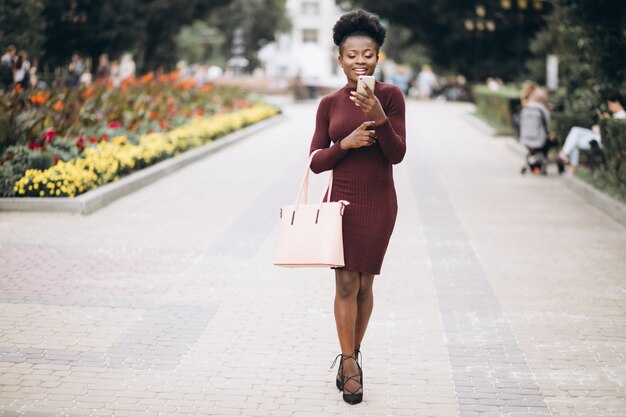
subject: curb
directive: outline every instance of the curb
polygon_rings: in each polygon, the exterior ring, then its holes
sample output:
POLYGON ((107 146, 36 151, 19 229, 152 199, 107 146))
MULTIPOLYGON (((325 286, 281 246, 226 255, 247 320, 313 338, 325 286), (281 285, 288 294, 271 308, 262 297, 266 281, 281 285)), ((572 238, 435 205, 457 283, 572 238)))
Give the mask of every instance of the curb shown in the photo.
MULTIPOLYGON (((611 197, 582 180, 574 176, 563 175, 561 180, 568 188, 599 209, 626 227, 626 204, 623 203, 611 197)), ((511 139, 506 142, 507 147, 520 156, 525 157, 527 153, 526 148, 514 139, 511 139)))
POLYGON ((465 113, 462 117, 465 121, 474 127, 486 134, 490 136, 496 136, 496 129, 492 127, 482 120, 475 116, 471 113, 465 113))
POLYGON ((562 180, 565 185, 573 191, 582 197, 587 201, 610 216, 623 225, 626 226, 626 204, 623 203, 607 195, 584 181, 573 176, 564 176, 562 180))
POLYGON ((115 182, 109 183, 73 198, 67 197, 48 197, 0 198, 0 212, 7 211, 32 212, 61 212, 87 215, 113 202, 118 199, 150 184, 167 175, 258 132, 284 120, 285 115, 279 114, 272 117, 217 139, 201 147, 189 150, 179 155, 157 163, 141 170, 128 175, 115 182))

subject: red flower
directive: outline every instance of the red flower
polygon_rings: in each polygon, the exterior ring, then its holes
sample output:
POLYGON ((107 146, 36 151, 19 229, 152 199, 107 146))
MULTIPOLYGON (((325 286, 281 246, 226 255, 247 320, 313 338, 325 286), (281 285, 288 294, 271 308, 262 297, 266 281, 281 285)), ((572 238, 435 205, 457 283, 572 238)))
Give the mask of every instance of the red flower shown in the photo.
POLYGON ((53 159, 53 164, 56 165, 59 161, 59 157, 55 155, 53 159))
POLYGON ((76 147, 81 151, 83 151, 85 147, 85 145, 84 147, 85 139, 83 135, 81 135, 77 138, 76 143, 76 147))
POLYGON ((34 150, 43 150, 43 147, 35 142, 36 141, 31 141, 28 146, 29 149, 34 150))
POLYGON ((50 143, 52 143, 53 139, 56 135, 56 132, 53 130, 49 130, 44 133, 44 144, 47 140, 50 143))
POLYGON ((113 129, 121 128, 121 124, 122 123, 113 121, 108 124, 109 129, 110 128, 115 128, 113 129))
POLYGON ((109 136, 105 134, 104 134, 101 139, 104 142, 108 142, 109 138, 109 136))
POLYGON ((97 138, 93 137, 90 137, 89 140, 90 143, 95 143, 97 142, 97 138))

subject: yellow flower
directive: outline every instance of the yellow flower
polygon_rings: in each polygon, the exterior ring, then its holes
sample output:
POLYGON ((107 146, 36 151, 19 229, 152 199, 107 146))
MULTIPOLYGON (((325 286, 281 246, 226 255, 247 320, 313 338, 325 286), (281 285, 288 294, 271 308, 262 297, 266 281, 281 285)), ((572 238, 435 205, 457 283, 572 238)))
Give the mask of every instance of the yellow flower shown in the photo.
POLYGON ((144 165, 176 155, 185 150, 200 146, 218 137, 276 114, 278 109, 267 105, 258 105, 254 107, 227 114, 221 114, 206 118, 194 118, 189 124, 181 126, 167 133, 151 133, 139 137, 137 145, 132 145, 126 136, 115 137, 109 142, 101 142, 94 147, 86 148, 82 157, 68 162, 60 161, 54 166, 42 171, 30 168, 15 184, 14 191, 19 195, 36 195, 34 190, 38 190, 40 182, 46 187, 38 193, 40 197, 45 195, 45 188, 50 189, 50 194, 58 196, 63 195, 71 197, 106 183, 119 180, 120 175, 134 170, 138 163, 144 165))

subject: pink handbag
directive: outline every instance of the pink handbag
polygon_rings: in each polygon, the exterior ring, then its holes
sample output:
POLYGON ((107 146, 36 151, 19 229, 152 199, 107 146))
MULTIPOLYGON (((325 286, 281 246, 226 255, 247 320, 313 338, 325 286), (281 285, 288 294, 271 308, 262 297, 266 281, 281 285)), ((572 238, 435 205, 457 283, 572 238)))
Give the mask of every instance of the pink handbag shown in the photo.
POLYGON ((342 227, 342 219, 344 208, 350 203, 346 201, 330 202, 333 178, 332 171, 329 176, 328 183, 318 204, 307 204, 309 168, 313 157, 319 150, 312 153, 294 205, 283 206, 280 210, 280 216, 279 235, 275 261, 275 266, 292 267, 344 267, 344 261, 342 227), (327 190, 327 197, 324 202, 324 194, 327 190))

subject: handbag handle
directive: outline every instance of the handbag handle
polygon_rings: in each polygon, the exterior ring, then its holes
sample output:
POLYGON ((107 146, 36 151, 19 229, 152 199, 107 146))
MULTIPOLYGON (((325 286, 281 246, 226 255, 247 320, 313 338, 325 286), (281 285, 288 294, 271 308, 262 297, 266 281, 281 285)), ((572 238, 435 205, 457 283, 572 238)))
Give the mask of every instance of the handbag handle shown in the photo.
MULTIPOLYGON (((306 205, 308 201, 308 180, 309 176, 310 168, 313 158, 321 149, 316 149, 310 156, 308 164, 297 195, 294 210, 297 210, 301 200, 306 205)), ((330 203, 330 197, 332 189, 333 177, 333 171, 331 171, 329 177, 327 184, 324 190, 320 199, 320 206, 324 199, 324 195, 327 190, 327 197, 326 201, 330 203)))

